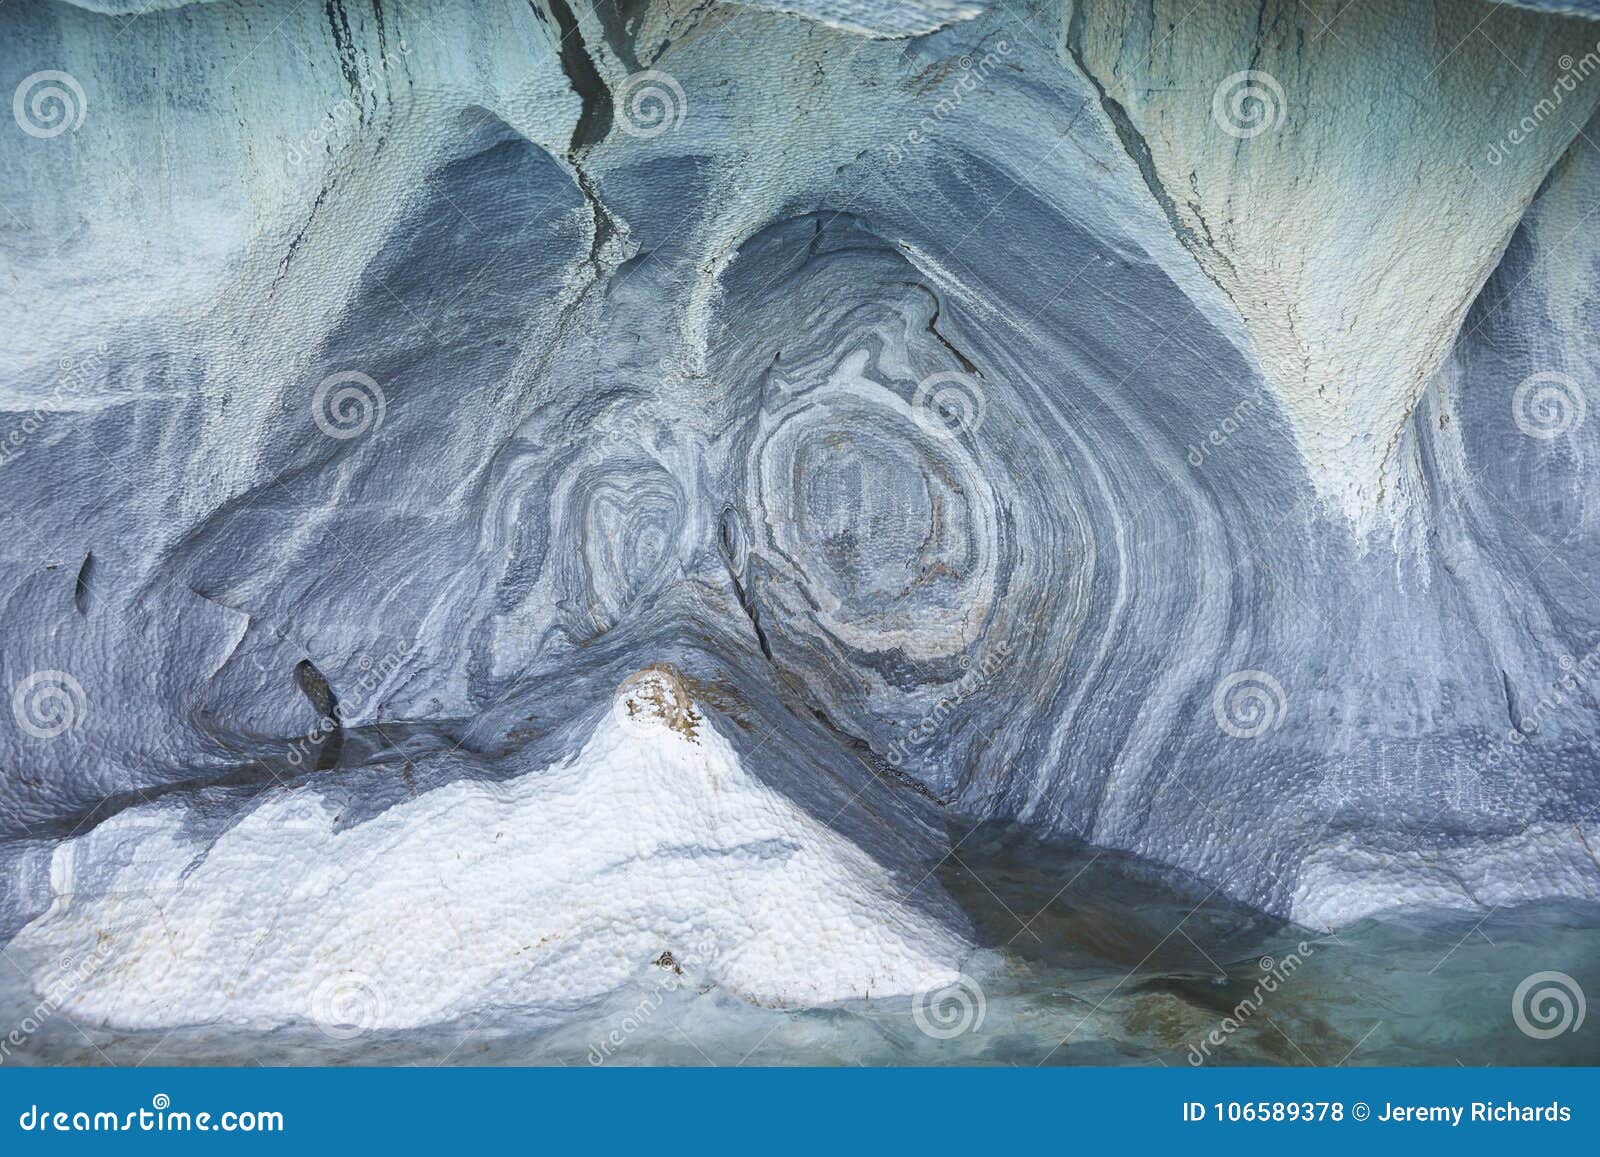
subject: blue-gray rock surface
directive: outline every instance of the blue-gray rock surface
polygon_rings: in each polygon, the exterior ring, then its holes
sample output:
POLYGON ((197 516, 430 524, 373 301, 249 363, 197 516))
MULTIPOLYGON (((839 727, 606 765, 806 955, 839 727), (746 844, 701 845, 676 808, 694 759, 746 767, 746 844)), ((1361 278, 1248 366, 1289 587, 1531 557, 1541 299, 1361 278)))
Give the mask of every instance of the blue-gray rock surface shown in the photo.
POLYGON ((748 1000, 791 1007, 913 991, 958 976, 976 938, 931 871, 983 819, 1135 853, 1255 907, 1327 928, 1394 904, 1499 905, 1546 896, 1600 897, 1596 676, 1600 674, 1600 421, 1585 418, 1599 368, 1600 34, 1585 5, 1220 3, 912 3, 287 3, 41 4, 0 8, 0 77, 16 91, 0 162, 6 317, 0 356, 0 673, 11 710, 0 730, 0 937, 28 970, 109 941, 111 961, 72 1000, 106 1025, 291 1024, 343 974, 379 977, 386 1027, 408 1028, 495 1006, 567 1014, 667 950, 748 1000))

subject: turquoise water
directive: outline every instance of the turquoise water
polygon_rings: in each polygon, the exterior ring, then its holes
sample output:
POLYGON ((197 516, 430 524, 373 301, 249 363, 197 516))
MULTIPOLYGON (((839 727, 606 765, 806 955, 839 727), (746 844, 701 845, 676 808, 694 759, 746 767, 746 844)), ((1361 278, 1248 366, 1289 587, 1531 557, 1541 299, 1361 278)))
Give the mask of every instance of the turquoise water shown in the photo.
MULTIPOLYGON (((1573 901, 1543 902, 1485 912, 1409 910, 1366 920, 1332 935, 1319 934, 1214 898, 1125 856, 1085 847, 1042 847, 997 829, 971 835, 942 870, 945 886, 969 910, 986 944, 962 990, 916 1005, 909 998, 803 1012, 756 1008, 664 969, 644 969, 634 987, 577 1020, 541 1025, 498 1014, 396 1038, 374 1033, 337 1041, 315 1031, 227 1036, 212 1028, 147 1034, 113 1034, 54 1018, 11 1063, 133 1064, 256 1063, 810 1065, 1192 1065, 1563 1065, 1600 1063, 1600 1022, 1586 1019, 1542 1040, 1520 1029, 1512 998, 1530 975, 1560 972, 1588 997, 1600 992, 1600 905, 1573 901)), ((1536 995, 1550 984, 1534 984, 1522 1020, 1545 1033, 1563 1021, 1562 1007, 1536 995)))

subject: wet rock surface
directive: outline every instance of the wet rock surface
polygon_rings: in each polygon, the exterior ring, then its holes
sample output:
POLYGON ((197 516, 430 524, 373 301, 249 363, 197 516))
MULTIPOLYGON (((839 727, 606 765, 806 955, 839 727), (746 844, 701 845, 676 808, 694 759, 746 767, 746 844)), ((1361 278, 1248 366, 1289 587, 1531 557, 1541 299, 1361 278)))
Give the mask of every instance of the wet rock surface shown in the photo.
POLYGON ((1123 5, 389 5, 267 6, 225 2, 141 9, 55 3, 0 10, 15 113, 0 168, 8 330, 0 355, 0 673, 12 710, 0 732, 0 933, 36 973, 55 953, 117 948, 73 1007, 113 1028, 225 1022, 269 1032, 304 1020, 317 991, 281 979, 318 950, 322 975, 385 975, 382 1026, 400 1031, 504 1006, 553 1017, 604 999, 666 952, 683 968, 707 936, 702 980, 761 1005, 828 1004, 942 986, 992 945, 938 868, 980 822, 1116 850, 1246 907, 1325 930, 1400 904, 1474 908, 1600 896, 1594 475, 1597 278, 1593 78, 1579 77, 1600 25, 1529 7, 1383 5, 1341 16, 1321 44, 1317 7, 1270 5, 1261 28, 1224 14, 1162 29, 1123 5), (1266 105, 1213 100, 1238 71, 1271 72, 1266 105), (417 911, 471 915, 422 938, 404 931, 417 911), (563 948, 531 963, 525 947, 560 933, 563 948), (1438 17, 1385 36, 1412 6, 1438 17))

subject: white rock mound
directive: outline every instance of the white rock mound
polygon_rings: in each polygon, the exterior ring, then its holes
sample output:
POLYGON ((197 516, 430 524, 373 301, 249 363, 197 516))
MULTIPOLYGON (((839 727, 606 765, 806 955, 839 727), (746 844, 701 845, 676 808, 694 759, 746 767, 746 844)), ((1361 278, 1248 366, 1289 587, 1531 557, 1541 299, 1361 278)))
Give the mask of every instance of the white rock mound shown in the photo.
POLYGON ((17 936, 7 953, 41 985, 66 959, 102 961, 62 1005, 79 1022, 131 1030, 213 1023, 259 1029, 314 1023, 337 1035, 442 1024, 492 1007, 555 1016, 582 1008, 656 967, 766 1006, 809 1006, 923 990, 954 981, 967 946, 956 932, 898 898, 920 881, 897 881, 882 864, 746 772, 735 752, 666 668, 650 668, 631 679, 575 759, 504 782, 454 782, 346 828, 314 789, 270 792, 210 846, 185 833, 186 804, 135 807, 54 850, 51 907, 17 936))

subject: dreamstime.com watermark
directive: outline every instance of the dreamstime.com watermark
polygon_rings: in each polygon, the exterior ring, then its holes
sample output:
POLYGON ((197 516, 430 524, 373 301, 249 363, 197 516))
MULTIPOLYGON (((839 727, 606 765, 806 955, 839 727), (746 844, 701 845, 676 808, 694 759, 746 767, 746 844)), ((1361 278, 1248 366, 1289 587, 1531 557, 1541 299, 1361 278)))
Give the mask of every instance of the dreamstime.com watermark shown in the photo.
POLYGON ((285 1132, 284 1113, 272 1110, 225 1110, 221 1112, 171 1110, 171 1098, 163 1092, 153 1096, 150 1107, 121 1112, 102 1110, 54 1110, 34 1104, 19 1115, 18 1124, 22 1132, 56 1132, 71 1133, 94 1132, 273 1132, 285 1132))
POLYGON ((1544 1040, 1580 1030, 1586 1017, 1586 1004, 1584 992, 1578 982, 1568 974, 1557 971, 1542 971, 1528 976, 1519 983, 1512 996, 1512 1018, 1518 1029, 1531 1039, 1544 1040))
POLYGON ((1220 82, 1213 92, 1212 107, 1213 120, 1220 129, 1235 139, 1247 140, 1282 127, 1286 113, 1286 99, 1282 86, 1270 73, 1259 70, 1246 70, 1231 74, 1220 82))
POLYGON ((1542 371, 1525 378, 1514 391, 1512 401, 1513 422, 1524 435, 1543 441, 1551 441, 1574 432, 1583 425, 1588 409, 1587 395, 1582 385, 1570 375, 1554 371, 1542 371))
POLYGON ((110 346, 102 339, 94 350, 80 358, 64 357, 59 362, 59 374, 52 383, 47 402, 36 406, 25 414, 0 440, 0 467, 7 465, 22 455, 26 446, 43 427, 66 399, 82 395, 95 377, 104 369, 110 346))
POLYGON ((325 146, 338 130, 351 124, 359 124, 364 116, 366 96, 375 96, 379 78, 396 62, 410 55, 412 48, 402 39, 397 52, 386 52, 375 69, 364 74, 360 81, 362 100, 353 95, 343 97, 304 138, 290 146, 287 161, 290 168, 297 168, 307 162, 315 151, 325 146))
POLYGON ((1199 1044, 1190 1044, 1188 1060, 1191 1066, 1198 1067, 1211 1058, 1212 1050, 1220 1048, 1264 1005, 1267 996, 1274 994, 1299 970, 1305 959, 1314 953, 1314 947, 1303 941, 1296 945, 1295 950, 1277 959, 1265 955, 1257 962, 1261 973, 1251 992, 1236 1004, 1229 1014, 1203 1037, 1199 1044))
POLYGON ((308 1009, 311 1020, 325 1036, 337 1041, 348 1041, 381 1027, 386 1021, 388 1010, 387 994, 381 984, 367 973, 352 969, 340 969, 323 977, 311 994, 308 1009))
POLYGON ((315 389, 311 402, 312 415, 317 428, 327 437, 340 441, 352 440, 371 430, 375 433, 381 428, 386 413, 387 399, 381 385, 371 376, 357 370, 343 370, 325 377, 315 389))
POLYGON ((954 712, 964 703, 981 693, 1003 667, 1011 652, 1010 645, 1002 641, 996 644, 974 664, 963 656, 963 664, 968 668, 956 685, 952 693, 941 697, 931 710, 913 723, 902 739, 891 740, 884 757, 892 767, 899 768, 911 754, 911 750, 923 746, 934 737, 954 712))
MULTIPOLYGON (((1489 767, 1497 767, 1503 760, 1508 750, 1519 747, 1544 728, 1550 715, 1572 702, 1581 688, 1600 671, 1600 645, 1596 645, 1579 658, 1563 654, 1557 662, 1564 674, 1550 683, 1549 688, 1532 707, 1514 720, 1514 726, 1506 731, 1504 740, 1491 739, 1488 760, 1489 767)), ((1600 639, 1600 629, 1589 633, 1590 642, 1600 639)))
POLYGON ((648 1025, 673 993, 696 983, 694 976, 703 972, 716 953, 716 939, 708 934, 692 945, 687 954, 679 956, 666 949, 651 963, 660 971, 652 979, 649 989, 636 1005, 615 1020, 611 1028, 597 1041, 593 1042, 587 1055, 590 1066, 601 1066, 618 1053, 633 1035, 648 1025))
POLYGON ((372 696, 418 647, 414 639, 397 650, 387 652, 375 661, 367 654, 360 655, 357 663, 360 673, 351 684, 343 685, 337 707, 338 719, 331 712, 320 717, 311 730, 291 744, 287 758, 290 765, 298 769, 309 760, 313 762, 323 743, 343 728, 345 720, 355 715, 368 704, 372 696))
POLYGON ((1486 151, 1485 158, 1491 166, 1499 166, 1518 148, 1532 138, 1542 126, 1564 103, 1565 99, 1600 70, 1600 41, 1577 60, 1572 55, 1562 55, 1557 63, 1562 72, 1552 84, 1549 96, 1542 98, 1498 140, 1492 143, 1486 151))
POLYGON ((81 958, 69 956, 62 958, 55 969, 43 983, 39 1001, 0 1041, 0 1064, 7 1063, 15 1053, 25 1049, 29 1041, 72 996, 97 973, 113 954, 109 940, 101 940, 93 951, 81 958))
POLYGON ((1251 669, 1233 672, 1221 679, 1214 688, 1212 699, 1212 713, 1218 727, 1226 734, 1237 739, 1255 739, 1281 726, 1288 709, 1287 695, 1278 680, 1269 672, 1251 669))
POLYGON ((987 400, 980 380, 975 374, 956 371, 947 371, 930 375, 919 383, 912 400, 912 417, 922 430, 934 437, 952 439, 976 432, 983 423, 987 410, 987 400))
POLYGON ((613 102, 617 112, 618 123, 625 133, 639 139, 650 139, 681 128, 688 113, 688 99, 682 85, 669 73, 659 70, 648 69, 633 73, 626 77, 618 87, 613 102))
POLYGON ((53 740, 74 731, 84 720, 88 709, 87 697, 81 684, 70 672, 59 670, 34 671, 14 686, 11 701, 13 717, 19 729, 37 740, 53 740))
POLYGON ((1187 460, 1191 466, 1198 469, 1218 450, 1219 450, 1253 418, 1257 409, 1265 401, 1266 389, 1264 384, 1235 405, 1219 423, 1196 443, 1187 446, 1187 460))
POLYGON ((980 1031, 986 1014, 986 997, 979 981, 962 972, 951 983, 915 993, 912 1002, 912 1018, 920 1032, 934 1040, 949 1040, 966 1033, 980 1031))
POLYGON ((29 136, 40 139, 52 138, 70 130, 74 132, 81 126, 87 111, 88 101, 84 89, 72 74, 60 70, 43 70, 29 75, 20 82, 13 95, 13 117, 19 128, 29 136))
POLYGON ((943 97, 910 129, 898 141, 887 146, 885 151, 890 163, 896 165, 903 161, 912 147, 919 147, 928 143, 928 134, 955 114, 972 93, 976 92, 987 80, 990 74, 1012 50, 1007 40, 1001 39, 995 42, 994 48, 975 61, 970 55, 963 55, 956 61, 957 69, 953 94, 943 97))

